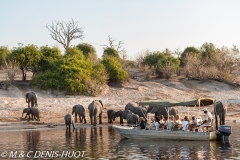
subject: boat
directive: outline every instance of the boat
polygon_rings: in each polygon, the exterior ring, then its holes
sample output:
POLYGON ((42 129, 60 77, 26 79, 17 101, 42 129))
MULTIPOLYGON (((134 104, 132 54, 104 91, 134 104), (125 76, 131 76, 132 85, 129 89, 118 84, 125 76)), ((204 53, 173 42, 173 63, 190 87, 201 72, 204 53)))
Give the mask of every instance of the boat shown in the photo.
MULTIPOLYGON (((217 116, 215 112, 215 117, 214 118, 216 123, 215 126, 216 128, 211 131, 205 132, 188 131, 176 130, 178 131, 172 130, 149 130, 141 129, 137 127, 120 125, 113 125, 112 127, 122 136, 129 139, 144 139, 151 140, 149 139, 158 140, 177 140, 198 141, 213 141, 217 140, 218 136, 218 135, 225 136, 223 137, 228 136, 225 139, 227 140, 231 133, 231 126, 223 126, 225 125, 220 126, 220 130, 218 130, 218 125, 217 116)), ((171 100, 157 100, 145 101, 139 102, 139 106, 143 106, 152 105, 168 108, 169 107, 176 107, 180 106, 195 107, 202 107, 206 106, 213 105, 214 109, 214 113, 215 111, 216 104, 216 100, 212 98, 200 98, 202 99, 198 99, 187 101, 182 101, 182 102, 171 100)))
POLYGON ((136 127, 125 126, 113 125, 112 127, 122 136, 129 139, 143 139, 162 140, 183 140, 192 141, 190 140, 199 141, 210 141, 215 140, 217 139, 217 135, 215 131, 209 132, 198 132, 186 131, 178 130, 180 131, 162 130, 150 130, 140 129, 136 127))

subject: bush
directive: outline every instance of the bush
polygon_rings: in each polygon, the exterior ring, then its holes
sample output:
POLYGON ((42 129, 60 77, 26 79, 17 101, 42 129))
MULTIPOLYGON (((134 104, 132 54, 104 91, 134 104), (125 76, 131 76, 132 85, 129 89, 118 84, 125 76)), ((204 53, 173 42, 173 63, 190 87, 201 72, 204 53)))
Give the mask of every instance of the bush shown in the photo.
POLYGON ((104 66, 100 64, 93 66, 89 60, 83 56, 82 52, 74 48, 69 48, 63 58, 53 61, 47 71, 34 77, 33 78, 30 83, 31 86, 37 86, 43 89, 52 89, 50 88, 61 90, 65 90, 69 94, 95 95, 98 91, 94 90, 94 86, 100 88, 100 86, 106 84, 107 76, 104 66))
POLYGON ((102 59, 102 64, 104 65, 109 76, 109 80, 111 81, 122 82, 127 81, 129 80, 129 76, 127 72, 124 70, 123 69, 120 62, 118 58, 110 56, 105 56, 103 60, 102 59))

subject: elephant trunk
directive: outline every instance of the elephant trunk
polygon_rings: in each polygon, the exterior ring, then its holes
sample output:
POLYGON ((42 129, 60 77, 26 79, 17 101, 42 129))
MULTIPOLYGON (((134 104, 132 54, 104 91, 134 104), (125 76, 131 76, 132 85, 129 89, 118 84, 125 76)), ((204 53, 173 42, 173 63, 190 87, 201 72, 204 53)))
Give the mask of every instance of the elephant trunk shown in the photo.
POLYGON ((23 114, 22 112, 22 118, 23 116, 24 112, 23 114))

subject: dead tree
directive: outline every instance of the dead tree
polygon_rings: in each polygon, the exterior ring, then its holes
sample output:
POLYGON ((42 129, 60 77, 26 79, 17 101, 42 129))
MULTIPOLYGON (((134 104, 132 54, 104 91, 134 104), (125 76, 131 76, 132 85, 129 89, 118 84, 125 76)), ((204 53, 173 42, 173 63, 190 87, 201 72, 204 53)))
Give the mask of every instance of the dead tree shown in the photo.
POLYGON ((54 21, 53 20, 52 25, 48 25, 47 23, 46 27, 51 33, 50 32, 51 37, 59 43, 62 44, 65 49, 69 48, 71 41, 75 39, 80 39, 82 40, 84 36, 83 33, 83 28, 78 27, 78 22, 75 22, 72 18, 72 20, 67 23, 66 23, 62 21, 54 21))

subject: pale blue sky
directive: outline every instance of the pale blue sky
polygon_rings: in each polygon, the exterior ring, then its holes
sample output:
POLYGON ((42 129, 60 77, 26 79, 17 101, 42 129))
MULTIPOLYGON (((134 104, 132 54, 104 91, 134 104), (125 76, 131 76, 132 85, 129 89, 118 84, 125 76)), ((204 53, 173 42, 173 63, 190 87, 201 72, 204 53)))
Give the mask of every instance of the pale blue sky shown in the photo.
POLYGON ((72 20, 77 21, 79 26, 84 28, 84 37, 83 41, 79 40, 72 41, 72 45, 86 42, 94 46, 99 57, 102 55, 103 49, 101 45, 108 44, 108 36, 110 35, 116 42, 121 41, 130 58, 147 49, 151 51, 161 51, 167 48, 173 51, 178 48, 182 51, 189 46, 199 47, 205 42, 210 42, 214 44, 218 47, 227 46, 231 48, 233 44, 240 48, 240 0, 200 0, 196 1, 192 0, 164 0, 166 1, 157 0, 77 0, 0 0, 1 7, 0 12, 0 46, 7 46, 10 48, 18 46, 19 41, 25 45, 32 44, 39 46, 47 45, 52 46, 62 46, 52 39, 48 30, 45 26, 55 20, 62 20, 66 22, 72 20))

